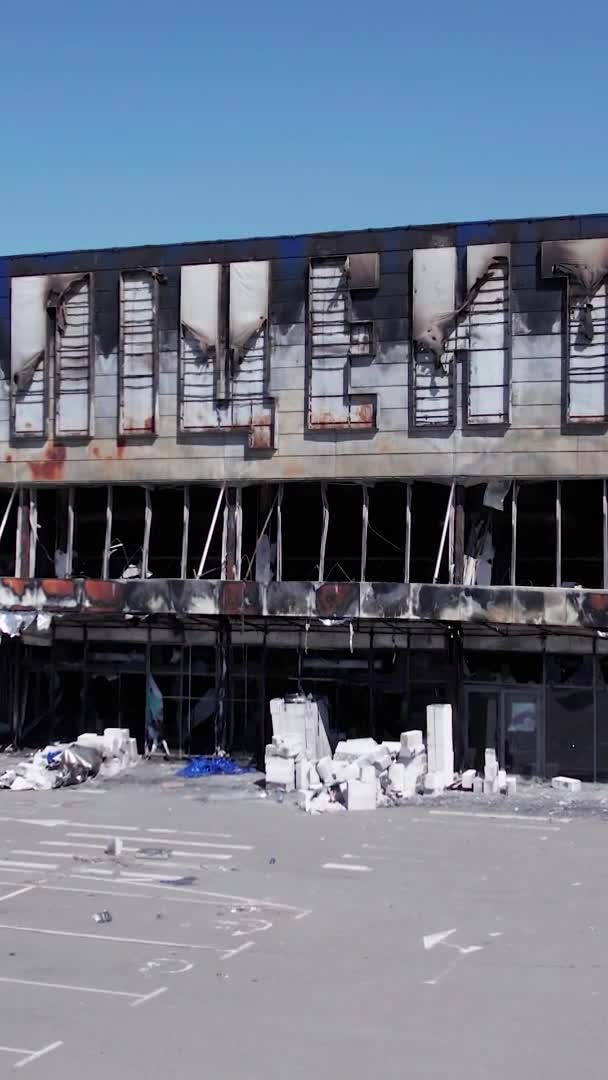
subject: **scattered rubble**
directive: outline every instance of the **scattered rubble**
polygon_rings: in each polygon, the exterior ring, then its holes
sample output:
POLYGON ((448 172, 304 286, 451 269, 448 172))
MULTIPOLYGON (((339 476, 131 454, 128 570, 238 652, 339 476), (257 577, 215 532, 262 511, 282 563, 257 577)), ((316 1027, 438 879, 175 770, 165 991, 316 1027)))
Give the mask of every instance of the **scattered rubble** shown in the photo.
POLYGON ((321 721, 318 712, 314 736, 309 730, 316 702, 297 697, 274 700, 271 704, 273 735, 265 753, 266 784, 288 792, 297 791, 297 804, 308 813, 373 810, 380 806, 398 805, 403 801, 425 793, 436 794, 455 788, 476 793, 515 795, 517 788, 517 779, 499 768, 496 752, 492 747, 485 750, 484 777, 478 777, 475 769, 468 769, 460 776, 455 776, 452 734, 452 710, 449 704, 428 705, 426 743, 421 730, 404 731, 398 741, 377 742, 373 737, 339 741, 332 756, 327 735, 320 735, 318 726, 321 721), (275 725, 275 718, 279 719, 279 731, 275 725))
POLYGON ((17 764, 0 775, 0 788, 16 791, 33 790, 39 791, 80 784, 98 775, 106 779, 119 775, 138 763, 139 758, 136 740, 131 738, 129 729, 107 728, 102 735, 87 732, 79 736, 75 743, 50 745, 36 752, 31 759, 17 764))
POLYGON ((106 909, 94 914, 93 918, 96 923, 108 923, 112 922, 112 914, 106 909))

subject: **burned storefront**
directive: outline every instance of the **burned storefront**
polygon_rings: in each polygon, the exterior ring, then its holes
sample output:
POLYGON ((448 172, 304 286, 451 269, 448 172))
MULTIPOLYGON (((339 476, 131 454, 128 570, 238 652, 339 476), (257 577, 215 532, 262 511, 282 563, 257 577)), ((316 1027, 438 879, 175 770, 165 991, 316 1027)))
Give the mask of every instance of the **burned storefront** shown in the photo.
POLYGON ((522 774, 608 779, 608 656, 607 337, 608 219, 577 217, 0 258, 0 599, 1 741, 29 747, 109 727, 128 727, 143 748, 146 692, 153 684, 163 697, 165 737, 174 753, 244 750, 261 760, 270 728, 269 700, 297 691, 322 699, 332 734, 392 739, 408 728, 424 729, 428 704, 452 703, 456 765, 480 768, 485 748, 494 744, 503 768, 522 774))

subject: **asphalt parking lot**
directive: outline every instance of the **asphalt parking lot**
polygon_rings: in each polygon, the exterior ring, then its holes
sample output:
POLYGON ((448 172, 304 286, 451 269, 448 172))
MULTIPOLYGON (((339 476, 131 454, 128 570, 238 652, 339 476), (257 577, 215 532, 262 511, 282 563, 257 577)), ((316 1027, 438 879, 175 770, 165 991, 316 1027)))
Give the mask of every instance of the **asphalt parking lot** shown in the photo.
POLYGON ((112 1070, 123 1078, 167 1072, 188 1078, 211 1072, 224 1078, 365 1076, 379 1070, 428 1077, 480 1077, 605 1075, 606 836, 604 821, 557 814, 486 813, 435 803, 367 814, 305 815, 289 804, 252 796, 203 800, 199 788, 166 780, 155 785, 114 785, 41 793, 4 793, 0 805, 0 1069, 6 1076, 24 1070, 34 1077, 95 1080, 112 1070), (105 854, 108 841, 119 839, 118 855, 105 854), (105 909, 112 921, 93 921, 105 909))

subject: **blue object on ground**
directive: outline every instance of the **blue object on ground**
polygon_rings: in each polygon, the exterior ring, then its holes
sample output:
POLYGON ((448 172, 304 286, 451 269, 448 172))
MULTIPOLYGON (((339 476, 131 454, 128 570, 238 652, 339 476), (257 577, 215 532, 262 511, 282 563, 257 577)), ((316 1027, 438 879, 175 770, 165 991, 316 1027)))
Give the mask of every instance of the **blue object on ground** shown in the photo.
POLYGON ((248 767, 243 767, 239 765, 229 757, 208 755, 191 758, 187 765, 177 771, 176 776, 186 778, 194 778, 211 775, 237 775, 249 773, 254 770, 248 767))

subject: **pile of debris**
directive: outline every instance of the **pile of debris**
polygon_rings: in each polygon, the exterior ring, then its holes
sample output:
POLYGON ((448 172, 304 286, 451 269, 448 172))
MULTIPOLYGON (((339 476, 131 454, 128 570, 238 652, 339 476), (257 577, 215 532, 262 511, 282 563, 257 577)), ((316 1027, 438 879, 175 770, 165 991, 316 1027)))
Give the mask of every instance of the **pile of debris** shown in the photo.
POLYGON ((0 776, 0 788, 16 791, 37 790, 46 790, 79 784, 98 775, 104 778, 111 778, 121 774, 138 763, 139 757, 136 740, 131 738, 129 729, 107 728, 102 735, 87 732, 80 735, 75 743, 50 745, 36 752, 31 759, 21 762, 6 770, 0 776))
POLYGON ((426 744, 421 730, 401 732, 399 741, 378 742, 372 738, 348 739, 338 743, 332 756, 328 738, 315 701, 294 694, 290 699, 276 699, 271 702, 273 729, 272 743, 266 747, 265 768, 267 785, 280 787, 286 791, 297 791, 299 807, 311 813, 348 810, 373 810, 380 806, 396 805, 406 799, 425 793, 439 794, 447 789, 471 790, 477 793, 514 795, 517 779, 499 768, 495 750, 488 748, 485 753, 484 778, 477 777, 475 769, 466 770, 461 776, 455 776, 452 731, 452 709, 448 703, 427 706, 427 731, 426 744))

